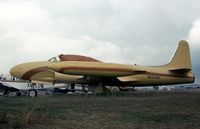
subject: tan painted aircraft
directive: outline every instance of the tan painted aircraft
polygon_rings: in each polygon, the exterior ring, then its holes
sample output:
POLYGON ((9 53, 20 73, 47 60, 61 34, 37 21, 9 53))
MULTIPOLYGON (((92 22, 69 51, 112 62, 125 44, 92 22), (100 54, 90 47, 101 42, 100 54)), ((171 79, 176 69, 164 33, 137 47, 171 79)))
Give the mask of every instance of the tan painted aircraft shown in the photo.
POLYGON ((153 66, 147 67, 135 65, 127 65, 123 64, 109 63, 101 62, 97 60, 90 57, 81 56, 77 55, 60 55, 59 58, 54 57, 47 61, 33 62, 28 63, 20 64, 14 67, 10 71, 11 75, 24 80, 28 80, 34 83, 51 83, 53 84, 58 83, 62 83, 79 84, 91 86, 96 86, 96 92, 101 93, 105 91, 105 86, 121 86, 119 87, 128 86, 134 87, 139 86, 153 86, 174 84, 193 83, 195 79, 194 75, 192 72, 190 55, 189 46, 187 42, 183 40, 181 40, 175 53, 172 59, 168 64, 161 66, 153 66))

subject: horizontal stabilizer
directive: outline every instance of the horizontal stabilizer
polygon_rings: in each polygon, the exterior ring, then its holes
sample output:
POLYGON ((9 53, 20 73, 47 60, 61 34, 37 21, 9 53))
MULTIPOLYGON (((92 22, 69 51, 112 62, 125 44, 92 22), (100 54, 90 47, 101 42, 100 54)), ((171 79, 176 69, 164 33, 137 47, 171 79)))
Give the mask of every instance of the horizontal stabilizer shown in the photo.
POLYGON ((191 71, 191 68, 173 68, 169 69, 169 71, 174 72, 179 72, 183 73, 191 71))

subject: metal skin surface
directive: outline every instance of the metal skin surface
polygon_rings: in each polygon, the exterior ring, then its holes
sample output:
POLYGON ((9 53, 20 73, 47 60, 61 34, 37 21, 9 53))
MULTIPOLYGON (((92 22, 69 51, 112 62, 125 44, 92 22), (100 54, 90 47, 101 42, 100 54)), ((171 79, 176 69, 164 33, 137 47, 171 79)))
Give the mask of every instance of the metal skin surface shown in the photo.
POLYGON ((181 40, 175 53, 172 59, 168 64, 161 66, 152 66, 150 67, 146 66, 130 65, 111 63, 100 62, 78 61, 69 60, 65 61, 49 61, 33 62, 21 64, 14 66, 10 71, 11 75, 25 80, 36 81, 43 83, 47 82, 55 84, 61 82, 69 83, 86 84, 90 85, 90 84, 106 86, 150 86, 165 85, 174 84, 189 83, 193 83, 195 78, 192 72, 192 68, 190 56, 189 46, 187 42, 183 40, 181 40))

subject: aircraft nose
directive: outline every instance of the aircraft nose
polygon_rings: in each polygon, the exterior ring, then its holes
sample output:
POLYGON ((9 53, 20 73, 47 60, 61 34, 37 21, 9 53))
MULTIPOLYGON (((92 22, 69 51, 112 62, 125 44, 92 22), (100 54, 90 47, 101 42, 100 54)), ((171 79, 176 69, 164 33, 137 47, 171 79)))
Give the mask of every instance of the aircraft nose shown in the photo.
POLYGON ((20 78, 21 78, 23 74, 22 70, 23 72, 23 68, 19 65, 12 67, 10 71, 10 74, 15 77, 20 78))

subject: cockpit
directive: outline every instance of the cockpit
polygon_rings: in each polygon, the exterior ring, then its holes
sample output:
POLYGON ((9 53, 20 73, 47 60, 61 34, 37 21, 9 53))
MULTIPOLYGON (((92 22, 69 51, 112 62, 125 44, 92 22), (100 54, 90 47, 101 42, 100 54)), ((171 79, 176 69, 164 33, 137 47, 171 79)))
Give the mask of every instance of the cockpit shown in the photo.
POLYGON ((60 54, 62 55, 59 55, 55 57, 50 58, 48 61, 53 62, 68 61, 78 61, 93 62, 102 62, 100 61, 90 57, 79 55, 66 55, 60 54))
POLYGON ((61 59, 57 56, 58 57, 53 57, 48 60, 50 62, 59 62, 60 60, 61 59))

